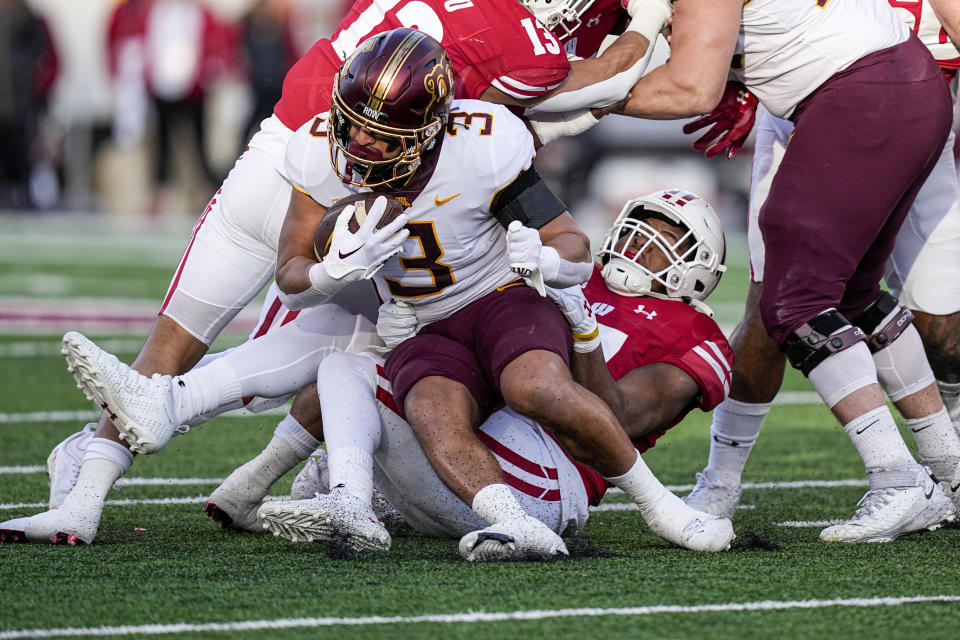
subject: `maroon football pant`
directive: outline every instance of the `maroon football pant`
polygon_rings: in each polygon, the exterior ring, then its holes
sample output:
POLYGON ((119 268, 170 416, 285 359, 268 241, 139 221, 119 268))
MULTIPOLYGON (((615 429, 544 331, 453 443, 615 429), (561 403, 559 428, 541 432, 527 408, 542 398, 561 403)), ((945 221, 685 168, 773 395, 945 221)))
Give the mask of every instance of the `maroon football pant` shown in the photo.
POLYGON ((828 80, 800 104, 794 117, 796 127, 758 219, 765 245, 764 283, 760 306, 765 329, 780 346, 791 332, 832 306, 850 319, 863 311, 880 293, 879 284, 898 231, 918 191, 941 153, 951 125, 952 104, 942 73, 923 45, 912 35, 905 43, 870 54, 828 80))
POLYGON ((559 354, 568 365, 573 338, 570 329, 556 304, 522 283, 498 289, 476 301, 448 318, 428 324, 415 336, 403 342, 389 354, 384 367, 391 384, 395 400, 402 414, 406 395, 416 382, 428 376, 440 376, 460 382, 466 386, 477 402, 484 416, 500 401, 499 390, 500 374, 506 366, 525 351, 544 350, 559 354))

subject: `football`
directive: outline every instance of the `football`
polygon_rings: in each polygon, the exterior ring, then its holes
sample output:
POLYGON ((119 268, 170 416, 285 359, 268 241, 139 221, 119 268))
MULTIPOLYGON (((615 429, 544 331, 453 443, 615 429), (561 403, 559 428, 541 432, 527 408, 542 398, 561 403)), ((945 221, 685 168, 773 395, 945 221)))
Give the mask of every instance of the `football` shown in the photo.
POLYGON ((339 200, 329 207, 326 214, 316 228, 314 240, 314 251, 318 260, 322 260, 328 251, 338 216, 349 205, 355 205, 354 212, 348 224, 348 229, 351 233, 355 233, 366 218, 368 212, 377 198, 382 197, 387 199, 387 207, 381 219, 376 228, 379 229, 391 222, 405 210, 398 200, 386 194, 371 192, 365 192, 352 195, 339 200))

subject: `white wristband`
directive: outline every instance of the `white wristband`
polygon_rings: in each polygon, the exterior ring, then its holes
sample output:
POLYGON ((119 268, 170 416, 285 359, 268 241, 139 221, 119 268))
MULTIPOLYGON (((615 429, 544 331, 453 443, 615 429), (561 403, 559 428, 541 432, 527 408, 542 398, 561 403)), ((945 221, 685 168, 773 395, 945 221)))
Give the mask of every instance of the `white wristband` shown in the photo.
POLYGON ((567 112, 544 112, 536 110, 529 110, 524 114, 541 143, 545 144, 561 137, 572 137, 584 132, 593 126, 599 121, 592 113, 590 109, 583 109, 567 112))
POLYGON ((308 275, 312 286, 301 293, 290 293, 280 292, 280 300, 288 309, 297 310, 315 306, 326 301, 343 287, 345 283, 330 276, 322 263, 315 263, 309 270, 308 275))
POLYGON ((541 247, 539 268, 545 284, 555 288, 564 288, 585 282, 590 278, 593 272, 593 262, 574 262, 561 258, 556 250, 552 247, 545 245, 541 247))

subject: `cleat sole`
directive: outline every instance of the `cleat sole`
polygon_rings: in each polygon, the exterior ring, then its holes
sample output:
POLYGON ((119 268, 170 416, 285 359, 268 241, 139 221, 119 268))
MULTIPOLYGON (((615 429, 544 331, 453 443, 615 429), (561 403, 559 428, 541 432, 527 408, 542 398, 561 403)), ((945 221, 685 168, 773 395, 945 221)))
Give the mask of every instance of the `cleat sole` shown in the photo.
POLYGON ((0 544, 4 544, 27 543, 28 541, 24 532, 22 531, 8 529, 0 530, 0 544))
POLYGON ((202 509, 203 513, 207 515, 211 519, 218 524, 220 528, 224 530, 232 528, 233 519, 228 513, 212 502, 207 502, 202 509))
POLYGON ((104 387, 92 378, 88 356, 82 343, 78 344, 71 331, 63 336, 61 352, 67 360, 67 369, 72 375, 78 387, 89 401, 93 402, 106 412, 119 433, 120 439, 127 443, 134 453, 145 455, 155 452, 158 448, 151 435, 144 431, 123 413, 114 411, 111 407, 112 399, 104 387))

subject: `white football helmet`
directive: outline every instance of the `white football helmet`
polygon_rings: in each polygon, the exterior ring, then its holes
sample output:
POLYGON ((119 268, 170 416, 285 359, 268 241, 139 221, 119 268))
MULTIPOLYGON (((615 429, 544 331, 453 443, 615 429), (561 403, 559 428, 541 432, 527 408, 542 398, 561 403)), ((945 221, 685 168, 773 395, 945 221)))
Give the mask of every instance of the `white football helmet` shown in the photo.
POLYGON ((605 237, 599 255, 603 261, 602 275, 609 289, 628 296, 646 296, 681 300, 709 313, 709 308, 701 302, 713 291, 725 269, 725 238, 719 219, 711 205, 697 196, 681 190, 670 189, 627 201, 605 237), (669 264, 663 269, 655 273, 638 262, 638 258, 650 247, 661 249, 669 264), (660 218, 687 230, 678 241, 672 242, 645 221, 651 217, 660 218), (655 283, 661 284, 666 293, 652 291, 655 283), (630 248, 637 247, 636 238, 640 241, 638 251, 630 248))
POLYGON ((581 23, 580 17, 594 4, 595 0, 519 0, 529 11, 561 41, 571 36, 581 23))

